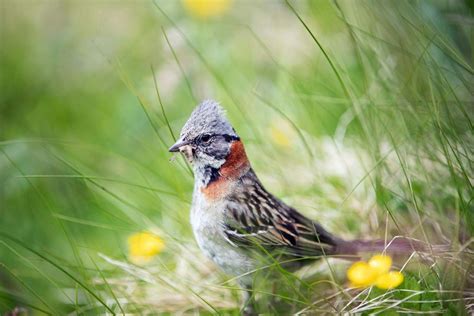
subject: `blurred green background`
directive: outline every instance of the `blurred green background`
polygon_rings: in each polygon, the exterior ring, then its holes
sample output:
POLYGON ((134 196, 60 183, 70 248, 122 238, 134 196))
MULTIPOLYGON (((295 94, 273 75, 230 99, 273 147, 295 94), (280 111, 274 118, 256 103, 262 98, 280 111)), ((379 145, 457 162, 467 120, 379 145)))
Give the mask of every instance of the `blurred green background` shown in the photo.
MULTIPOLYGON (((172 296, 163 294, 171 287, 153 285, 145 292, 141 274, 110 260, 128 263, 127 237, 138 231, 152 231, 165 240, 166 249, 139 271, 158 277, 164 274, 179 284, 189 273, 199 275, 197 285, 218 272, 198 254, 188 221, 193 178, 181 157, 171 162, 168 150, 194 106, 203 99, 217 99, 224 107, 245 144, 254 168, 271 191, 344 238, 369 238, 406 235, 435 243, 449 242, 469 248, 474 225, 473 210, 473 22, 471 1, 273 1, 222 1, 222 9, 210 12, 217 1, 198 11, 187 1, 29 1, 0 0, 0 310, 3 314, 19 306, 37 314, 162 313, 206 311, 210 307, 189 297, 209 294, 205 287, 189 291, 189 285, 179 285, 172 296), (183 261, 201 265, 195 270, 183 267, 183 261)), ((413 273, 414 282, 427 291, 455 285, 458 293, 450 306, 440 294, 430 308, 441 312, 468 313, 469 260, 459 257, 455 261, 460 268, 454 275, 443 275, 444 266, 437 266, 428 273, 413 273), (434 273, 438 278, 432 283, 419 281, 434 273)), ((213 293, 215 305, 234 313, 238 312, 238 291, 230 294, 213 293)), ((316 293, 307 302, 316 302, 328 292, 316 293)), ((217 283, 227 278, 219 274, 217 283)))

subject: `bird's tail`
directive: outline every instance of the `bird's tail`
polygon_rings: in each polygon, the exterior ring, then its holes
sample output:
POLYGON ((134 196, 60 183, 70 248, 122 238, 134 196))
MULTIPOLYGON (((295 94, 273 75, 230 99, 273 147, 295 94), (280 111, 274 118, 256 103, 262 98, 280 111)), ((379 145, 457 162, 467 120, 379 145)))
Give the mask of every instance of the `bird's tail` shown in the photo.
POLYGON ((429 253, 439 253, 449 251, 449 245, 431 245, 418 240, 405 237, 396 237, 388 241, 382 240, 355 240, 338 242, 334 250, 334 255, 345 256, 352 256, 357 257, 357 255, 361 253, 384 252, 391 254, 410 254, 414 252, 429 253))

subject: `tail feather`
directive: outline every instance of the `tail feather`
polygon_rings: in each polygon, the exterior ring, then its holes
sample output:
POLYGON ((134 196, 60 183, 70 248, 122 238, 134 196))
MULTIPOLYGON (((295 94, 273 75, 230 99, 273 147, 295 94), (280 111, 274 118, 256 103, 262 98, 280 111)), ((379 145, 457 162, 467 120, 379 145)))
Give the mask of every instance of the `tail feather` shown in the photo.
POLYGON ((422 242, 418 240, 405 237, 396 237, 389 241, 381 240, 359 240, 343 241, 337 244, 335 250, 335 255, 350 256, 357 255, 361 253, 380 252, 385 252, 391 254, 410 254, 414 252, 430 253, 434 252, 438 253, 450 250, 448 245, 437 245, 435 246, 422 242))

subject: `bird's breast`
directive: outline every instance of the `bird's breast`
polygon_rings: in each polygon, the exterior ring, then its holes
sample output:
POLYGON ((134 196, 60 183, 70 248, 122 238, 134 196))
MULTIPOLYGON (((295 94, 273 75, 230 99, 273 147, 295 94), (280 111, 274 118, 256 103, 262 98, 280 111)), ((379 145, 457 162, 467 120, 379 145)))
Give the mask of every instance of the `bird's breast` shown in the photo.
POLYGON ((206 200, 213 201, 217 201, 224 198, 226 196, 231 192, 232 186, 232 181, 226 178, 221 177, 205 186, 206 187, 201 187, 200 190, 203 196, 206 200))
POLYGON ((253 261, 243 250, 230 243, 226 237, 224 231, 224 214, 226 207, 226 201, 210 202, 200 193, 194 195, 193 206, 191 210, 191 222, 194 235, 198 245, 205 255, 212 260, 225 272, 232 275, 236 275, 245 274, 253 268, 253 261))

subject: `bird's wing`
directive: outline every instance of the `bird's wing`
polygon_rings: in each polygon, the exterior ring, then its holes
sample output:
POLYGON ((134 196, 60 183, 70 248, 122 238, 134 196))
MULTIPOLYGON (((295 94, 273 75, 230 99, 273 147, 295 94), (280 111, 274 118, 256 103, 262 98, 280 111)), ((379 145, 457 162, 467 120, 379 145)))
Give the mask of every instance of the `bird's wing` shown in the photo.
POLYGON ((267 251, 274 251, 294 257, 311 256, 331 253, 338 240, 325 230, 318 224, 305 217, 297 211, 282 202, 266 191, 256 177, 251 174, 255 178, 248 181, 243 180, 244 188, 241 192, 237 192, 231 199, 226 210, 227 219, 225 225, 225 233, 229 241, 238 246, 252 247, 254 249, 262 248, 267 251))

